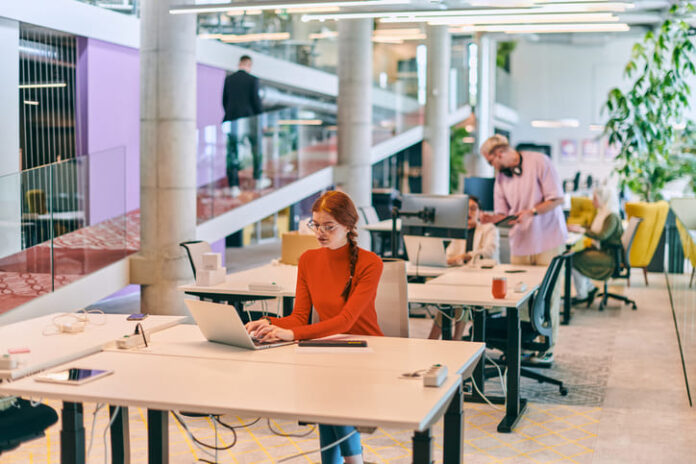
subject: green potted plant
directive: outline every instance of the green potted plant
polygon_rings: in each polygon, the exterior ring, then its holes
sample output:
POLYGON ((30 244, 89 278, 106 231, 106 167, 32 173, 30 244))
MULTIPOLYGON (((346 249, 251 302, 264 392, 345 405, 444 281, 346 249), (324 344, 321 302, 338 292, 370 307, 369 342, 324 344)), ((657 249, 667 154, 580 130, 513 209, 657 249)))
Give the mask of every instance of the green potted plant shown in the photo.
POLYGON ((605 107, 610 115, 603 134, 608 136, 609 143, 618 147, 615 170, 618 174, 621 187, 627 187, 646 201, 659 200, 666 183, 688 173, 694 162, 687 162, 675 153, 681 132, 679 125, 684 123, 684 115, 691 94, 690 81, 696 74, 694 59, 695 45, 690 26, 685 19, 695 11, 696 7, 687 1, 681 1, 670 7, 669 16, 657 29, 646 33, 642 41, 634 45, 630 59, 625 68, 625 76, 634 80, 626 92, 616 88, 610 90, 605 107))
POLYGON ((472 138, 469 132, 464 126, 460 127, 456 126, 451 128, 450 137, 450 193, 457 193, 459 190, 459 182, 461 175, 466 174, 465 157, 473 151, 473 147, 472 138))

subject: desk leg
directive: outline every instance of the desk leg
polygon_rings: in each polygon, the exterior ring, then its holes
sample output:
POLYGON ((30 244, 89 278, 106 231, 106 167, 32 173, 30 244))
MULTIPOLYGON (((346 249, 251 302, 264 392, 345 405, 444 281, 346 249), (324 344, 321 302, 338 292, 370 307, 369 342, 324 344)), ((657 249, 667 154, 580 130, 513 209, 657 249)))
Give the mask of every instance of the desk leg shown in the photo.
POLYGON ((294 305, 294 297, 283 297, 283 310, 282 308, 283 313, 283 317, 287 317, 288 316, 292 313, 294 305))
POLYGON ((463 434, 464 430, 463 417, 463 393, 462 384, 460 383, 458 388, 452 399, 444 416, 443 451, 443 464, 461 464, 463 461, 463 434))
MULTIPOLYGON (((129 427, 129 415, 127 407, 121 407, 111 426, 110 432, 111 438, 111 454, 112 458, 111 462, 114 464, 130 464, 130 450, 129 427)), ((115 406, 109 406, 109 412, 111 418, 116 408, 115 406)))
POLYGON ((63 402, 62 417, 62 426, 60 435, 61 439, 61 463, 67 463, 84 464, 86 452, 85 449, 85 432, 83 418, 83 407, 82 403, 63 402))
POLYGON ((572 255, 570 255, 565 258, 565 276, 564 289, 563 318, 561 322, 564 325, 568 325, 570 321, 571 317, 571 293, 572 271, 572 255))
POLYGON ((443 313, 441 318, 442 322, 441 327, 442 336, 442 340, 452 340, 452 332, 453 326, 450 318, 452 317, 454 313, 451 306, 442 306, 439 310, 443 313))
POLYGON ((167 464, 169 461, 169 448, 168 444, 169 440, 168 417, 169 412, 167 411, 148 409, 148 464, 167 464))
POLYGON ((508 341, 507 352, 505 353, 507 369, 507 396, 506 415, 498 426, 497 430, 501 433, 510 433, 523 413, 526 407, 526 401, 520 399, 520 344, 521 340, 519 310, 515 307, 507 308, 507 327, 508 341))
POLYGON ((432 438, 430 428, 423 431, 415 431, 412 440, 413 464, 433 464, 432 453, 432 438))
MULTIPOLYGON (((478 342, 485 342, 486 310, 480 309, 482 310, 473 310, 473 341, 478 342)), ((485 355, 483 355, 474 370, 472 377, 481 393, 485 395, 485 355)), ((483 399, 476 390, 472 388, 472 399, 477 402, 483 402, 483 399)))

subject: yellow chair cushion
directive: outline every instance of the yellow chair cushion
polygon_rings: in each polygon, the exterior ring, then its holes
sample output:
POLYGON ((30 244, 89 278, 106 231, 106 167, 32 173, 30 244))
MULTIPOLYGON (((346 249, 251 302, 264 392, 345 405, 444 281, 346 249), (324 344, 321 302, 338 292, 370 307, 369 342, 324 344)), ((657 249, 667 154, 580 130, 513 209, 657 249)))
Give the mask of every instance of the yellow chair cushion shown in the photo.
POLYGON ((586 197, 571 197, 571 206, 567 222, 569 224, 575 224, 586 228, 590 226, 596 214, 596 210, 591 199, 586 197))
POLYGON ((696 245, 692 237, 684 225, 678 217, 676 220, 676 224, 682 245, 685 257, 689 259, 692 265, 696 267, 696 245))
POLYGON ((651 260, 656 249, 663 232, 669 209, 669 204, 663 200, 655 203, 643 202, 637 202, 627 203, 625 207, 628 218, 635 217, 643 218, 635 235, 630 254, 629 260, 631 267, 647 267, 651 260))

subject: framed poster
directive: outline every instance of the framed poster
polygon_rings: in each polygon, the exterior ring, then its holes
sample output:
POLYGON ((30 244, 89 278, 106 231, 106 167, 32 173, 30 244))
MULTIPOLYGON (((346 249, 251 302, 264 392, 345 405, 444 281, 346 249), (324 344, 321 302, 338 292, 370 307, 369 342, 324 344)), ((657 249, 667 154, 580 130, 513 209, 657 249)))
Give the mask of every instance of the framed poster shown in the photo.
POLYGON ((577 160, 578 155, 578 145, 576 140, 566 139, 560 141, 560 157, 561 161, 569 162, 577 160))
POLYGON ((620 149, 618 144, 609 144, 608 138, 604 138, 602 143, 603 149, 603 156, 605 160, 614 160, 619 153, 620 149))
POLYGON ((600 151, 600 145, 599 140, 595 139, 585 139, 582 143, 582 155, 583 159, 588 160, 595 160, 599 159, 600 151))

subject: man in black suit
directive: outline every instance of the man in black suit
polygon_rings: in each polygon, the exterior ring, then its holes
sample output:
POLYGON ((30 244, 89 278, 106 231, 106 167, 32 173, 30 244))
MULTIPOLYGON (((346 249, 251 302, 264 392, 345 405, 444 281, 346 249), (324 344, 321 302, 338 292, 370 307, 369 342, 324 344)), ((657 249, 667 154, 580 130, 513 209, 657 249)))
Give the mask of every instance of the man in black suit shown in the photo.
POLYGON ((238 145, 245 136, 250 142, 253 160, 253 175, 258 184, 262 176, 262 157, 259 151, 260 127, 258 117, 252 117, 262 112, 262 106, 259 94, 259 79, 251 74, 252 61, 249 56, 243 55, 240 59, 237 72, 227 76, 224 83, 222 102, 225 113, 223 121, 231 121, 230 130, 228 134, 227 153, 227 171, 228 183, 233 197, 239 194, 239 173, 240 163, 238 157, 238 145), (240 137, 238 119, 247 117, 248 127, 247 133, 240 137))

